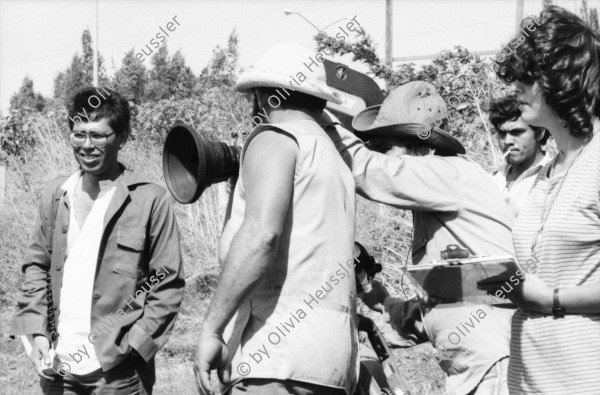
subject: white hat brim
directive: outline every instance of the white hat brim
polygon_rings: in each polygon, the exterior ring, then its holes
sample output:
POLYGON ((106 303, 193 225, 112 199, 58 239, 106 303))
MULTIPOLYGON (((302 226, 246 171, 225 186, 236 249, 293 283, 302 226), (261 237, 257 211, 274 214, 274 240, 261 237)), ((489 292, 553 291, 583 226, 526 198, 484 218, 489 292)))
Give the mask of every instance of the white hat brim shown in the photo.
POLYGON ((241 92, 248 93, 254 88, 260 87, 281 88, 287 89, 303 93, 340 105, 342 101, 338 95, 326 85, 315 84, 307 80, 296 83, 288 76, 256 70, 247 70, 240 75, 236 83, 236 89, 241 92))

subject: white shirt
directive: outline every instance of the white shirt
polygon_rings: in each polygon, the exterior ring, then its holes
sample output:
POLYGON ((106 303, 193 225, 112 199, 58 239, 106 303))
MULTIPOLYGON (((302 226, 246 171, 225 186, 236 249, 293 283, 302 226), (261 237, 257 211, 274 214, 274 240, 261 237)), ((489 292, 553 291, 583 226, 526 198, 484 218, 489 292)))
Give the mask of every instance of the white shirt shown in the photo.
POLYGON ((536 178, 539 172, 552 158, 549 153, 547 153, 539 162, 532 166, 520 175, 512 184, 509 190, 507 179, 507 175, 511 172, 512 166, 508 164, 503 165, 500 169, 493 173, 494 182, 498 189, 509 204, 516 217, 526 201, 536 178))
POLYGON ((59 336, 56 348, 56 353, 62 362, 68 364, 71 373, 80 375, 90 373, 101 368, 92 343, 88 339, 90 332, 92 295, 98 254, 103 231, 103 220, 115 190, 114 186, 96 200, 81 229, 75 216, 75 191, 82 174, 79 170, 69 178, 62 187, 66 191, 71 203, 70 214, 70 221, 67 246, 67 258, 64 265, 63 279, 60 298, 60 313, 57 324, 57 329, 59 336))

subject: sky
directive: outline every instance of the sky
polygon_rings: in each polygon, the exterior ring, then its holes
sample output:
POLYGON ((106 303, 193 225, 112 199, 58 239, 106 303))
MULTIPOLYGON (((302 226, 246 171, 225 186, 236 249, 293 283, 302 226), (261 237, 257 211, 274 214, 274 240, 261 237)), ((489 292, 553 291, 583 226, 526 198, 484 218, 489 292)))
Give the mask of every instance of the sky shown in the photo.
MULTIPOLYGON (((75 53, 81 53, 81 34, 86 27, 90 28, 93 40, 98 40, 99 53, 103 56, 108 75, 112 75, 120 66, 125 53, 133 48, 139 53, 163 28, 169 35, 166 40, 170 55, 179 49, 196 75, 209 63, 215 46, 225 46, 230 33, 235 29, 240 39, 240 64, 247 68, 274 43, 292 41, 314 48, 313 36, 318 30, 306 20, 333 35, 348 23, 345 18, 354 18, 378 44, 378 53, 383 60, 385 48, 385 0, 237 0, 161 0, 76 0, 60 1, 38 0, 0 0, 0 110, 6 115, 11 95, 18 90, 26 74, 33 79, 35 91, 51 97, 55 75, 66 69, 75 53), (95 32, 96 6, 98 10, 98 38, 95 32), (287 15, 282 10, 299 12, 304 18, 296 14, 287 15)), ((517 0, 393 0, 393 57, 400 57, 434 54, 460 45, 472 51, 497 49, 508 42, 515 31, 517 0)), ((540 13, 543 0, 524 0, 524 16, 540 13)), ((554 0, 555 4, 577 12, 581 0, 554 0)), ((588 0, 589 5, 600 9, 600 0, 588 0)), ((149 58, 143 63, 149 66, 149 58)))

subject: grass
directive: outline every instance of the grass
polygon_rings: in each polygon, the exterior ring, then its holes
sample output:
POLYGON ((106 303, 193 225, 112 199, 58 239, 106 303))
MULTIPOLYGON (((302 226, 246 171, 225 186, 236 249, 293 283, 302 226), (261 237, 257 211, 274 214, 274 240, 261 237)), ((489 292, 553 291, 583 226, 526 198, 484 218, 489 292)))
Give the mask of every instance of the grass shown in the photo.
MULTIPOLYGON (((16 304, 16 296, 23 278, 20 271, 42 188, 54 177, 71 174, 77 167, 70 146, 59 132, 59 126, 52 117, 38 117, 33 125, 39 142, 34 149, 27 151, 21 159, 10 158, 8 165, 6 197, 0 207, 0 264, 4 269, 0 274, 0 331, 3 335, 0 345, 0 365, 6 367, 7 375, 0 376, 0 394, 35 394, 38 387, 36 374, 24 352, 19 340, 8 340, 8 325, 16 304)), ((186 290, 181 310, 173 332, 167 343, 157 354, 157 378, 155 394, 196 394, 192 364, 197 336, 219 273, 216 248, 221 230, 227 192, 225 182, 208 189, 197 203, 190 205, 175 204, 177 218, 182 237, 182 252, 186 277, 186 290)), ((412 220, 409 213, 359 199, 357 207, 357 238, 385 268, 381 276, 385 285, 397 294, 402 294, 403 285, 399 280, 411 237, 412 220)), ((411 348, 394 350, 394 356, 408 378, 416 394, 443 394, 444 376, 436 363, 436 352, 428 343, 411 348)), ((163 187, 161 147, 130 140, 121 153, 120 160, 129 168, 143 174, 163 187)), ((381 327, 385 325, 381 316, 367 312, 365 307, 361 305, 361 312, 375 318, 381 327)))

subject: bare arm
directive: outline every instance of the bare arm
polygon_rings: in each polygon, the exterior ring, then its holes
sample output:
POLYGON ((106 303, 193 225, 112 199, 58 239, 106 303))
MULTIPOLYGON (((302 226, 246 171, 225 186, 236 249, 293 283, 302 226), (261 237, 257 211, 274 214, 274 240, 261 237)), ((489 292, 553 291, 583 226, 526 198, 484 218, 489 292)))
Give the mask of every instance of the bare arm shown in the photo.
MULTIPOLYGON (((293 139, 286 135, 270 131, 265 131, 256 136, 247 148, 242 167, 242 174, 246 198, 246 207, 244 221, 233 239, 203 326, 203 330, 199 341, 195 367, 199 393, 210 393, 209 371, 221 367, 227 362, 229 352, 222 339, 224 329, 244 300, 248 298, 271 264, 274 257, 291 200, 298 147, 293 139)), ((220 381, 228 381, 229 372, 225 372, 220 381)))
MULTIPOLYGON (((535 275, 529 274, 520 287, 515 288, 515 292, 510 292, 507 296, 516 304, 525 309, 548 314, 552 313, 553 303, 553 289, 547 286, 540 278, 535 275)), ((560 303, 568 314, 589 314, 600 313, 600 282, 595 282, 569 288, 559 288, 559 297, 560 303)))
POLYGON ((246 152, 242 169, 246 194, 246 214, 241 227, 234 237, 204 324, 205 330, 220 334, 243 300, 248 297, 272 261, 291 199, 296 159, 298 148, 295 142, 288 136, 275 132, 265 131, 258 135, 251 143, 246 152))
POLYGON ((600 313, 600 282, 595 282, 571 288, 559 289, 559 296, 560 302, 568 314, 577 314, 600 313))

